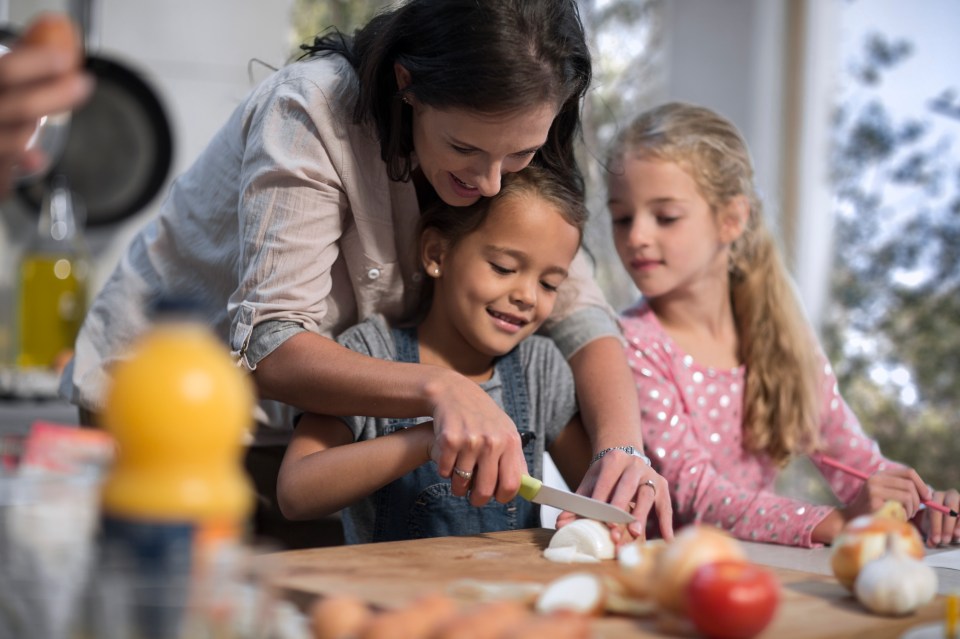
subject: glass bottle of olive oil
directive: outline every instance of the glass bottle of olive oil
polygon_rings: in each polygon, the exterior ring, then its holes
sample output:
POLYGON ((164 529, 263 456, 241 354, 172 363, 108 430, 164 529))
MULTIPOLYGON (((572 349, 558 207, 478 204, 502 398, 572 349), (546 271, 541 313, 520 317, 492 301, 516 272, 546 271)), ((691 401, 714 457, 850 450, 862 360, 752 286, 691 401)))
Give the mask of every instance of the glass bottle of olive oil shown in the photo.
POLYGON ((19 272, 18 327, 18 347, 17 366, 24 368, 59 368, 72 351, 86 308, 86 296, 88 260, 82 236, 82 225, 78 223, 79 203, 62 176, 57 176, 51 183, 43 199, 36 235, 21 257, 19 272))

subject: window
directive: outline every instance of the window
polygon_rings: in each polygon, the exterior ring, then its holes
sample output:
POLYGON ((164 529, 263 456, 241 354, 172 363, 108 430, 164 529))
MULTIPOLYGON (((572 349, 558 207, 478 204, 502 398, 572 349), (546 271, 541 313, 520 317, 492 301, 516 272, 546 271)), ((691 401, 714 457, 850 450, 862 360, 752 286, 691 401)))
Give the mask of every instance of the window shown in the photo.
POLYGON ((960 6, 947 0, 908 4, 875 0, 843 3, 841 18, 844 32, 838 97, 835 114, 832 169, 835 189, 835 236, 831 282, 831 299, 824 317, 824 340, 839 377, 842 392, 867 432, 875 436, 886 456, 914 467, 928 483, 940 488, 960 486, 960 437, 960 244, 960 156, 956 138, 960 132, 960 105, 955 64, 960 48, 950 28, 960 22, 960 6))

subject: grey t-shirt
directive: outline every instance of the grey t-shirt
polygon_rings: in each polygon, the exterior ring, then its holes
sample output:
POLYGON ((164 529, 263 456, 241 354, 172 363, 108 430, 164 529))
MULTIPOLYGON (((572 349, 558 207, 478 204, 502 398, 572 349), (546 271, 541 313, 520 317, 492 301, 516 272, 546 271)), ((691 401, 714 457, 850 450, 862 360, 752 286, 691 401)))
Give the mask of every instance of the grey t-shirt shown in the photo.
MULTIPOLYGON (((527 390, 530 403, 528 428, 536 434, 533 464, 528 470, 532 476, 542 478, 542 455, 577 411, 573 376, 570 367, 553 341, 545 337, 534 335, 522 341, 518 347, 521 365, 527 384, 527 390)), ((337 338, 338 342, 352 350, 381 359, 397 360, 397 349, 393 334, 384 317, 378 314, 348 329, 337 338)), ((360 537, 355 543, 366 541, 362 538, 372 530, 374 519, 374 502, 371 496, 351 505, 343 515, 351 518, 354 529, 360 537)), ((357 416, 341 418, 352 431, 356 441, 370 440, 384 434, 389 419, 357 416)), ((496 368, 491 379, 481 383, 481 387, 499 406, 503 407, 503 387, 499 372, 496 368)))

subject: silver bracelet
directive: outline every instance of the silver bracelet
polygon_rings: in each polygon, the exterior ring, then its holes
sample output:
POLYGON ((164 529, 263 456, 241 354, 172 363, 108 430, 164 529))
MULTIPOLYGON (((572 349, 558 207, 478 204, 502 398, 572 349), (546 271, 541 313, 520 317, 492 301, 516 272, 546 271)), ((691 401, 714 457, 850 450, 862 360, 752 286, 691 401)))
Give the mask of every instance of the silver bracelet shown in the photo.
POLYGON ((652 463, 649 457, 644 454, 633 446, 628 445, 626 446, 618 446, 607 448, 601 451, 594 456, 589 465, 591 466, 607 454, 613 451, 618 450, 640 459, 648 466, 652 466, 652 463))

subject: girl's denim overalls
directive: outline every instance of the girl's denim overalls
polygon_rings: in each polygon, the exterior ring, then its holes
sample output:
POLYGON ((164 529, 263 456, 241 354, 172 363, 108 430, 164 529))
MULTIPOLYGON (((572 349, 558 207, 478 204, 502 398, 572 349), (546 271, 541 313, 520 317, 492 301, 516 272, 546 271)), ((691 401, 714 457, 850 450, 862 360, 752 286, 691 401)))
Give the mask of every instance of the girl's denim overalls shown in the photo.
MULTIPOLYGON (((376 512, 373 536, 374 542, 443 536, 459 536, 540 526, 539 506, 518 496, 505 505, 492 499, 483 507, 473 507, 466 498, 452 495, 450 480, 439 476, 435 463, 431 461, 377 491, 374 496, 376 512)), ((529 430, 529 398, 517 348, 496 361, 495 366, 501 378, 504 408, 521 433, 529 430)), ((393 328, 397 348, 398 361, 416 363, 420 361, 416 328, 393 328)), ((415 419, 389 420, 383 435, 414 425, 415 419)), ((532 469, 536 442, 532 439, 524 447, 526 462, 532 469)))

